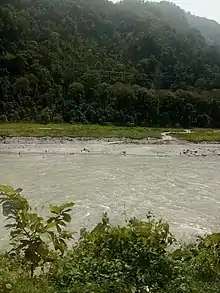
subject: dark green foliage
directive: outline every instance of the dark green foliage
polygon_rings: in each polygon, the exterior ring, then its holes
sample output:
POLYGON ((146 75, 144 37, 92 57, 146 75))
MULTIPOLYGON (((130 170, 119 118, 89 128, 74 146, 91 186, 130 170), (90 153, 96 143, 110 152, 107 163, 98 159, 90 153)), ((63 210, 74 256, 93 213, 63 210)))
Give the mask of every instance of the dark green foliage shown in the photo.
POLYGON ((220 258, 219 249, 219 234, 213 234, 203 239, 197 239, 197 241, 189 245, 184 245, 177 249, 177 244, 174 238, 170 233, 168 224, 161 221, 155 221, 150 217, 145 221, 140 221, 136 219, 130 220, 126 226, 112 226, 105 214, 101 222, 90 232, 82 231, 81 239, 65 257, 61 260, 57 260, 51 268, 49 278, 59 292, 63 293, 94 292, 102 293, 113 292, 145 292, 166 293, 170 292, 181 293, 215 293, 220 292, 219 263, 220 258))
POLYGON ((123 226, 115 226, 110 223, 106 213, 102 219, 92 231, 81 230, 80 239, 74 243, 72 248, 68 249, 61 239, 70 239, 70 233, 64 232, 61 228, 71 221, 69 213, 73 203, 50 207, 51 216, 46 222, 37 215, 31 212, 31 208, 26 199, 20 193, 20 189, 15 190, 11 187, 0 186, 3 214, 7 217, 12 217, 12 223, 6 226, 11 230, 11 237, 18 241, 12 243, 13 253, 0 254, 0 293, 56 293, 177 293, 220 293, 220 233, 214 233, 187 244, 180 245, 170 232, 169 225, 161 220, 155 220, 151 213, 147 213, 146 220, 131 219, 123 226), (41 262, 35 263, 36 258, 28 254, 30 246, 19 246, 28 240, 31 245, 41 244, 41 250, 30 250, 40 258, 41 262), (29 262, 41 267, 42 271, 38 271, 34 277, 29 274, 29 262), (50 234, 51 246, 44 241, 50 234), (54 248, 60 250, 61 254, 54 255, 54 248), (44 249, 48 249, 46 254, 41 254, 44 249), (27 234, 32 231, 31 239, 27 234), (57 230, 52 233, 53 226, 57 230), (61 250, 61 242, 64 246, 61 250), (51 262, 47 263, 49 257, 51 262))
POLYGON ((53 117, 52 122, 54 124, 61 124, 63 121, 62 117, 58 114, 57 114, 53 117))
MULTIPOLYGON (((220 127, 220 46, 217 40, 217 34, 210 36, 210 29, 206 32, 199 19, 193 19, 177 6, 166 2, 154 3, 145 1, 125 0, 115 4, 107 0, 53 0, 25 1, 12 0, 0 2, 0 121, 18 121, 47 123, 51 122, 88 123, 106 125, 110 123, 117 125, 174 126, 178 124, 183 127, 206 126, 220 127), (208 41, 209 37, 217 41, 208 41)), ((207 27, 212 24, 207 21, 207 27)))
POLYGON ((174 255, 176 259, 178 258, 185 261, 188 265, 189 263, 193 269, 194 278, 195 277, 202 281, 211 282, 220 281, 220 233, 214 233, 204 238, 198 238, 196 242, 188 245, 184 247, 181 251, 179 250, 175 251, 174 255))
POLYGON ((7 116, 3 114, 3 115, 0 116, 0 123, 4 123, 8 122, 7 116))
POLYGON ((61 292, 77 292, 76 289, 79 285, 86 288, 93 283, 108 291, 115 292, 131 291, 132 287, 139 292, 147 292, 145 288, 151 288, 152 293, 160 288, 165 288, 172 279, 175 274, 175 269, 174 264, 168 256, 167 250, 172 244, 174 240, 170 233, 168 224, 151 220, 145 222, 132 219, 126 227, 115 227, 110 225, 106 214, 101 223, 96 226, 90 233, 84 232, 80 241, 66 257, 60 262, 56 264, 52 272, 52 277, 61 292))
POLYGON ((52 115, 53 117, 52 110, 48 107, 47 107, 43 109, 37 117, 37 122, 41 123, 45 123, 46 124, 51 122, 52 120, 52 115))
POLYGON ((104 292, 131 292, 132 288, 137 292, 148 292, 147 287, 152 292, 156 292, 160 288, 166 288, 177 272, 173 260, 169 258, 168 249, 172 244, 174 240, 173 236, 169 233, 169 226, 161 221, 157 222, 151 219, 146 222, 133 219, 124 227, 115 227, 110 224, 106 214, 101 223, 96 226, 90 233, 84 232, 80 241, 73 249, 63 260, 56 263, 52 272, 52 278, 60 292, 77 292, 77 287, 85 288, 89 288, 92 284, 100 286, 104 292))
POLYGON ((46 221, 44 218, 33 212, 26 198, 21 195, 21 189, 16 189, 16 190, 9 186, 0 185, 0 203, 2 204, 3 214, 10 223, 5 225, 6 229, 10 230, 10 239, 12 248, 9 253, 12 257, 24 257, 27 264, 30 264, 31 275, 33 275, 35 269, 39 266, 54 260, 57 256, 50 247, 51 242, 52 243, 54 250, 63 255, 67 249, 67 245, 66 241, 72 239, 72 233, 69 232, 63 229, 71 220, 69 213, 74 205, 74 203, 70 203, 59 206, 50 206, 50 211, 52 215, 46 221))
POLYGON ((182 269, 182 276, 186 276, 185 277, 187 281, 185 289, 187 289, 183 292, 190 292, 201 293, 205 292, 214 293, 220 293, 220 233, 214 233, 205 237, 199 237, 193 242, 187 245, 183 245, 180 249, 176 249, 172 254, 172 258, 179 261, 181 265, 182 269))

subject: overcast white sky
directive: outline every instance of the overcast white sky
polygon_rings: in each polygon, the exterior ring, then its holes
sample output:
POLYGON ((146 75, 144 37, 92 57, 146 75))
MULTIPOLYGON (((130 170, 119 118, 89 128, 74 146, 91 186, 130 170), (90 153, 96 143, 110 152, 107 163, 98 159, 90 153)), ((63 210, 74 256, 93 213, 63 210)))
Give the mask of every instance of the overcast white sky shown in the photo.
MULTIPOLYGON (((193 14, 200 16, 206 17, 210 19, 213 19, 219 22, 220 24, 220 0, 172 0, 174 1, 169 1, 175 3, 182 8, 187 11, 189 11, 193 14)), ((160 0, 159 0, 151 0, 149 1, 160 2, 160 0)))

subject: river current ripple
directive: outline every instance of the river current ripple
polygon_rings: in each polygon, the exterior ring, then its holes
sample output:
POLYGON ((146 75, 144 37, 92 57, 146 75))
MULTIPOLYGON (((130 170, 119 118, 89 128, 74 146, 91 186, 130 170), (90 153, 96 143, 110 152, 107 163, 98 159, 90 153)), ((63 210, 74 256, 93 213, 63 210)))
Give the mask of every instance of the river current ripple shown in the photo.
MULTIPOLYGON (((61 152, 54 153, 36 152, 23 153, 21 157, 15 152, 0 154, 0 184, 10 184, 16 187, 22 187, 32 205, 39 207, 51 204, 58 204, 69 201, 74 201, 76 205, 73 210, 71 229, 77 232, 83 227, 92 228, 100 219, 104 211, 108 213, 113 223, 122 224, 125 219, 135 216, 139 218, 144 218, 148 211, 152 211, 156 217, 169 221, 172 231, 176 233, 177 237, 185 239, 200 234, 208 233, 212 231, 219 231, 220 217, 220 158, 212 157, 199 158, 195 157, 179 156, 179 150, 172 152, 173 146, 154 146, 158 151, 151 152, 144 146, 136 146, 139 150, 138 152, 132 151, 135 146, 130 146, 130 153, 125 156, 120 153, 93 153, 87 154, 77 153, 73 155, 61 152), (164 152, 164 148, 170 148, 171 151, 164 152)), ((6 244, 7 235, 4 226, 3 216, 0 212, 0 248, 6 244)), ((129 146, 123 146, 122 149, 127 147, 129 153, 129 146)))

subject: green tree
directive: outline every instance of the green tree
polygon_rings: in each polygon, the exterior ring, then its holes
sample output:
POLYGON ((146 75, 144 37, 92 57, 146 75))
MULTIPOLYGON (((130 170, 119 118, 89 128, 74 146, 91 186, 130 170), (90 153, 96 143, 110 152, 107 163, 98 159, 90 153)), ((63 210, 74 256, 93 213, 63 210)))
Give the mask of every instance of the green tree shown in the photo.
POLYGON ((210 115, 204 114, 200 115, 197 117, 197 125, 200 127, 209 127, 211 123, 211 118, 208 116, 210 115))
POLYGON ((59 1, 39 0, 37 3, 33 0, 22 1, 2 0, 0 6, 0 115, 6 115, 9 121, 41 121, 45 123, 53 121, 54 117, 62 116, 64 122, 97 123, 104 124, 110 122, 114 124, 163 126, 180 124, 185 127, 207 125, 196 117, 205 114, 209 115, 212 127, 220 127, 220 117, 214 108, 219 99, 215 90, 220 88, 219 78, 220 70, 220 45, 217 33, 219 24, 193 16, 184 12, 180 7, 168 2, 155 3, 146 1, 133 1, 127 0, 116 2, 101 0, 81 1, 75 0, 59 1), (134 84, 141 88, 132 90, 134 84), (190 103, 194 110, 187 109, 190 103), (116 87, 118 93, 113 93, 116 87))
POLYGON ((78 105, 84 101, 85 97, 85 93, 84 86, 82 84, 74 82, 74 83, 71 84, 68 89, 68 100, 70 100, 74 102, 74 103, 78 105))
POLYGON ((3 214, 9 222, 5 227, 10 230, 10 244, 12 248, 9 253, 16 258, 23 256, 27 264, 30 264, 30 268, 31 276, 33 276, 35 269, 39 266, 43 265, 47 262, 54 260, 55 256, 54 251, 58 251, 62 256, 67 249, 67 245, 66 241, 72 239, 72 233, 65 230, 66 224, 71 221, 71 217, 69 213, 74 205, 74 203, 70 203, 59 206, 50 206, 50 213, 52 214, 47 220, 33 212, 26 198, 21 195, 21 189, 13 189, 13 187, 1 185, 0 188, 0 203, 2 204, 3 214), (51 242, 54 250, 52 250, 50 246, 51 242))

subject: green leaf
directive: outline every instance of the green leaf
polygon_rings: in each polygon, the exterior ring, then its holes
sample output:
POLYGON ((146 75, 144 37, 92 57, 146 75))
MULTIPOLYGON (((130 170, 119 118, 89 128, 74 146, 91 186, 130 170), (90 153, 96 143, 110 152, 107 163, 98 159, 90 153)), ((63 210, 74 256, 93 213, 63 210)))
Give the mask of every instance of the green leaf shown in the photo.
POLYGON ((10 219, 16 220, 16 217, 14 216, 9 216, 4 220, 8 221, 6 220, 12 220, 10 219))
POLYGON ((44 243, 42 242, 37 248, 37 253, 43 257, 44 258, 48 256, 49 252, 48 246, 44 243))
POLYGON ((62 238, 69 239, 73 239, 73 233, 72 232, 64 231, 61 233, 62 238))
POLYGON ((50 217, 47 221, 48 225, 49 224, 56 220, 56 218, 54 217, 50 217))
POLYGON ((0 191, 4 192, 5 193, 13 192, 14 190, 12 186, 2 185, 0 185, 0 191))
POLYGON ((73 202, 69 202, 71 203, 67 203, 60 206, 61 209, 64 210, 68 208, 71 208, 75 206, 75 203, 73 202))
POLYGON ((67 245, 65 241, 61 238, 59 240, 63 245, 66 249, 67 247, 67 245))
POLYGON ((54 222, 50 223, 48 223, 45 228, 47 229, 51 229, 55 227, 56 225, 56 223, 54 222))
POLYGON ((63 221, 59 220, 58 225, 65 227, 66 227, 66 223, 63 221))
POLYGON ((61 214, 63 215, 63 220, 66 222, 70 223, 71 221, 71 216, 69 214, 65 213, 61 214))
POLYGON ((58 233, 62 233, 60 232, 62 231, 59 225, 57 223, 56 226, 58 233))
POLYGON ((73 210, 70 208, 69 209, 65 209, 65 211, 63 212, 67 213, 73 210))
POLYGON ((54 240, 56 237, 55 233, 52 231, 47 231, 48 234, 52 241, 54 241, 54 240))
POLYGON ((206 247, 208 247, 214 245, 220 244, 220 233, 214 233, 208 237, 205 243, 206 247))
POLYGON ((14 228, 18 225, 16 224, 7 224, 3 226, 7 229, 9 229, 14 228))
POLYGON ((50 208, 50 212, 55 214, 59 214, 61 211, 60 207, 56 206, 49 205, 51 206, 48 208, 50 208))

